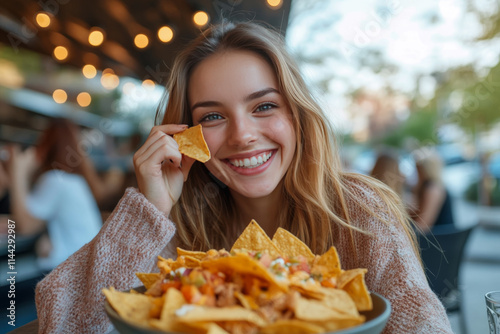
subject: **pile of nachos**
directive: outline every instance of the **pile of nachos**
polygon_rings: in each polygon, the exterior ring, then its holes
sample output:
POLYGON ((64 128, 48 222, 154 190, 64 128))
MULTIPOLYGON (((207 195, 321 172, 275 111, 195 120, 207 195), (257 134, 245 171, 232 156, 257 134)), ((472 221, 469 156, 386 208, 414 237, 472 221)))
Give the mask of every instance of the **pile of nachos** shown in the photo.
POLYGON ((206 252, 189 251, 177 248, 177 260, 159 257, 158 263, 159 273, 136 273, 146 290, 143 294, 136 291, 121 292, 111 288, 102 290, 109 304, 124 321, 136 327, 174 333, 219 334, 231 333, 238 334, 277 333, 326 333, 355 326, 365 322, 365 317, 359 312, 371 310, 373 306, 370 294, 366 286, 364 276, 367 269, 342 270, 336 249, 332 247, 323 255, 316 255, 299 239, 280 227, 271 240, 256 222, 252 221, 237 240, 230 251, 213 249, 206 252))

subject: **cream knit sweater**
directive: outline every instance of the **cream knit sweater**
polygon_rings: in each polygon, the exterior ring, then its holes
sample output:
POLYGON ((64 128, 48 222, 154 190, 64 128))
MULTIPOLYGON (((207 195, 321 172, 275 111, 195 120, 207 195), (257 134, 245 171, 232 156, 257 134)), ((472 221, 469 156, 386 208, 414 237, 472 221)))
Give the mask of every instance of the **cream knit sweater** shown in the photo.
MULTIPOLYGON (((175 257, 175 226, 140 193, 135 188, 129 188, 97 236, 54 270, 36 286, 36 300, 40 333, 105 333, 111 330, 112 326, 104 311, 104 297, 101 292, 104 287, 114 286, 118 291, 141 285, 134 273, 155 271, 157 256, 175 257)), ((373 234, 369 235, 354 232, 356 253, 349 238, 349 231, 344 228, 337 230, 335 245, 338 251, 343 269, 358 268, 367 268, 366 281, 369 289, 388 298, 392 305, 392 313, 383 333, 434 333, 452 333, 444 308, 436 296, 430 289, 419 263, 401 226, 396 223, 387 225, 360 212, 354 212, 352 218, 356 226, 373 234)), ((374 206, 381 203, 375 194, 365 187, 353 185, 359 198, 374 206)))

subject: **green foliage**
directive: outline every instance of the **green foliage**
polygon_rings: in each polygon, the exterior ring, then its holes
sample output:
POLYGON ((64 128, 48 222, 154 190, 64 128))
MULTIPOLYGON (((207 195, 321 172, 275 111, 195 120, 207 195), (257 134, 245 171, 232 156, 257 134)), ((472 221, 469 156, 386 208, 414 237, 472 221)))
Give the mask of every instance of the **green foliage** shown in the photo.
POLYGON ((4 46, 0 48, 0 59, 4 59, 16 64, 16 66, 21 72, 26 74, 40 72, 41 70, 41 57, 39 54, 24 49, 20 49, 16 50, 10 47, 4 46))
POLYGON ((406 139, 411 138, 415 139, 421 143, 437 142, 436 131, 435 132, 436 126, 437 116, 435 112, 423 109, 425 110, 419 110, 411 113, 410 117, 402 124, 392 132, 380 140, 380 143, 389 146, 400 148, 404 146, 406 139))
POLYGON ((468 132, 475 133, 478 125, 483 130, 489 130, 494 124, 500 120, 500 63, 491 68, 487 76, 475 82, 467 87, 464 92, 461 107, 457 113, 451 116, 458 125, 468 132))

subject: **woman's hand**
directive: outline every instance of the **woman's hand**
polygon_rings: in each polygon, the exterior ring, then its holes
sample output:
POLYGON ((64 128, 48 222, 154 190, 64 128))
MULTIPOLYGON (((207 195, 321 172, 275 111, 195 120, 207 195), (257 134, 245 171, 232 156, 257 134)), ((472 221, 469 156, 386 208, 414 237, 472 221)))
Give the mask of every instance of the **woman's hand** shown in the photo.
POLYGON ((8 170, 10 177, 14 180, 21 179, 29 182, 38 168, 39 164, 36 154, 36 147, 30 147, 22 151, 19 145, 14 145, 9 147, 10 157, 8 164, 8 170))
POLYGON ((188 125, 167 124, 153 127, 145 143, 134 155, 133 162, 138 183, 139 191, 154 205, 168 216, 172 207, 177 201, 181 195, 183 184, 187 177, 194 160, 184 156, 180 153, 177 142, 173 139, 172 135, 186 129, 188 125))

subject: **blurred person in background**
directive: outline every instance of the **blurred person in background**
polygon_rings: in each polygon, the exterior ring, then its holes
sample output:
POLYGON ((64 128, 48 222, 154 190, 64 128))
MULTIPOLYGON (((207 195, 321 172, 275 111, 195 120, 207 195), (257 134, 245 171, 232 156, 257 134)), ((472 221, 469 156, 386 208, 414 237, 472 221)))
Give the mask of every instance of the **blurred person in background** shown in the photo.
POLYGON ((440 156, 434 151, 427 150, 418 154, 415 158, 416 167, 418 176, 418 182, 413 190, 414 204, 413 212, 411 214, 416 224, 421 230, 421 232, 425 233, 431 230, 434 226, 441 225, 453 225, 454 221, 452 209, 452 199, 443 182, 442 176, 443 162, 440 156))
POLYGON ((9 164, 11 207, 12 215, 16 222, 17 232, 21 234, 35 234, 47 230, 47 237, 40 239, 37 245, 38 264, 42 270, 50 270, 59 264, 95 236, 100 229, 102 222, 96 199, 106 195, 110 188, 100 180, 89 158, 81 149, 79 143, 79 128, 68 120, 62 119, 54 119, 47 129, 42 133, 36 146, 23 151, 17 146, 11 147, 9 164), (34 188, 30 189, 33 180, 34 188))
POLYGON ((397 155, 389 151, 384 151, 379 153, 372 169, 369 175, 384 183, 388 186, 402 198, 404 189, 405 179, 404 175, 400 172, 399 165, 399 160, 397 155))

